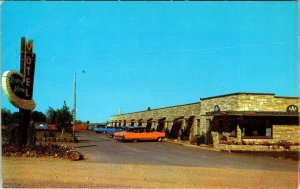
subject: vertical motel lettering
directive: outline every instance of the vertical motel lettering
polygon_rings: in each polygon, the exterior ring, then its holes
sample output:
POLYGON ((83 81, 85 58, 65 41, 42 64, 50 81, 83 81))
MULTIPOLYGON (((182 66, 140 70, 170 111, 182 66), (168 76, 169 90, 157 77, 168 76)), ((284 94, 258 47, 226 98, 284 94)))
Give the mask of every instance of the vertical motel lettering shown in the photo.
POLYGON ((32 81, 31 76, 33 73, 31 73, 33 68, 32 65, 33 62, 35 57, 34 58, 33 47, 33 41, 26 42, 25 40, 24 57, 24 71, 25 85, 25 96, 29 98, 32 96, 29 91, 32 85, 32 81))

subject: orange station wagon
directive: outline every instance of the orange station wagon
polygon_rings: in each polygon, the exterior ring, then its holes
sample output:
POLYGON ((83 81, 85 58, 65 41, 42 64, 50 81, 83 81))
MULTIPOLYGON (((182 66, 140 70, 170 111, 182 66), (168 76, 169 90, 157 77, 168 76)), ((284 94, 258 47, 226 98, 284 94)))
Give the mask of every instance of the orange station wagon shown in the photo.
POLYGON ((127 131, 125 131, 114 133, 114 139, 122 141, 131 141, 135 142, 140 141, 162 141, 165 137, 165 133, 161 132, 155 132, 157 131, 150 132, 146 132, 146 128, 144 127, 139 126, 135 127, 131 126, 132 127, 128 127, 127 131))

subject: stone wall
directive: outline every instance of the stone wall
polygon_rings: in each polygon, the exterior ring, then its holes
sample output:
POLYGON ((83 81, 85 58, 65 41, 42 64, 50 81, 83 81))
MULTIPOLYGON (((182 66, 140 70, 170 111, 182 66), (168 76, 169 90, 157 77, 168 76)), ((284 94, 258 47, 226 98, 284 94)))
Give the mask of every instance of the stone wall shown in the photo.
POLYGON ((238 111, 282 111, 282 112, 286 111, 287 106, 290 105, 295 105, 299 106, 299 99, 297 98, 277 97, 273 95, 256 95, 242 94, 238 96, 238 111))
POLYGON ((184 105, 174 106, 163 108, 155 109, 144 111, 131 113, 112 116, 110 124, 113 125, 113 123, 118 122, 121 120, 123 126, 124 120, 126 120, 126 125, 128 126, 133 121, 135 126, 138 125, 139 120, 141 121, 142 119, 142 125, 146 127, 147 121, 151 121, 152 125, 152 127, 156 127, 160 119, 166 118, 164 119, 165 124, 166 122, 165 127, 171 128, 173 121, 179 118, 184 118, 184 120, 188 119, 193 116, 198 117, 199 117, 201 108, 201 104, 200 102, 198 103, 186 104, 184 105))
POLYGON ((200 124, 201 132, 207 133, 208 125, 209 120, 212 120, 213 116, 206 116, 206 113, 209 112, 213 112, 214 110, 215 105, 218 105, 220 109, 220 111, 233 111, 237 109, 238 109, 238 95, 232 95, 228 96, 222 96, 214 98, 204 99, 202 99, 201 104, 201 117, 200 124))
POLYGON ((208 120, 212 120, 213 116, 207 116, 206 113, 209 112, 213 112, 216 105, 218 105, 221 111, 272 111, 285 112, 288 105, 295 105, 299 107, 300 103, 299 102, 299 98, 283 97, 277 97, 272 94, 268 94, 246 93, 233 93, 235 94, 225 95, 219 96, 201 99, 201 124, 201 132, 206 132, 207 128, 207 124, 208 120))
POLYGON ((273 125, 273 139, 274 141, 285 140, 291 142, 300 142, 300 133, 299 126, 297 125, 273 125))
MULTIPOLYGON (((170 130, 175 120, 179 119, 183 121, 182 127, 186 127, 187 120, 193 117, 193 122, 191 130, 191 135, 193 136, 197 134, 205 133, 213 120, 213 116, 206 116, 207 112, 213 112, 216 105, 220 108, 220 111, 249 111, 272 112, 285 112, 288 105, 295 105, 299 107, 299 98, 285 97, 277 97, 273 94, 267 93, 232 93, 234 94, 224 95, 206 98, 201 99, 201 102, 155 109, 131 113, 112 116, 110 123, 112 125, 117 125, 126 123, 126 126, 132 125, 137 126, 139 122, 144 126, 151 122, 152 128, 156 128, 162 119, 164 123, 164 128, 168 128, 170 130)), ((300 140, 300 132, 298 126, 275 125, 273 128, 273 139, 267 139, 264 141, 273 141, 284 140, 294 142, 300 140)), ((218 135, 213 133, 214 144, 218 144, 218 135)), ((242 138, 240 136, 231 139, 234 141, 238 141, 242 138)), ((256 141, 261 142, 260 139, 245 139, 249 141, 256 141)))
POLYGON ((221 144, 214 147, 217 149, 227 151, 300 151, 300 146, 290 146, 290 149, 285 149, 281 146, 271 146, 253 145, 233 145, 221 144))
POLYGON ((272 94, 267 94, 245 93, 235 93, 231 95, 225 95, 217 97, 206 98, 202 99, 201 106, 201 115, 205 115, 206 112, 210 112, 214 111, 214 106, 217 105, 219 106, 221 111, 280 111, 285 112, 288 105, 295 105, 299 106, 299 98, 283 97, 277 97, 272 94))

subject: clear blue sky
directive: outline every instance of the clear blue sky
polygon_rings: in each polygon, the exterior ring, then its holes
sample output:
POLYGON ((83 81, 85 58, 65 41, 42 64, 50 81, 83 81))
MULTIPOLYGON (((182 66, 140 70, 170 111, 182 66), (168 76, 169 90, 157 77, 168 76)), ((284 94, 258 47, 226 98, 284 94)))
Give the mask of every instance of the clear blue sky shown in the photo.
MULTIPOLYGON (((21 36, 34 40, 34 50, 37 56, 34 89, 34 99, 37 105, 35 110, 46 113, 48 107, 61 108, 65 99, 68 106, 73 107, 73 76, 77 72, 77 118, 83 121, 100 122, 109 120, 110 116, 118 114, 119 107, 125 113, 145 110, 149 107, 156 108, 198 102, 200 98, 237 92, 251 92, 274 93, 279 96, 298 96, 298 7, 297 2, 4 2, 1 6, 1 39, 2 55, 1 59, 2 73, 7 70, 19 70, 21 36)), ((2 107, 17 111, 8 101, 2 93, 2 107)))

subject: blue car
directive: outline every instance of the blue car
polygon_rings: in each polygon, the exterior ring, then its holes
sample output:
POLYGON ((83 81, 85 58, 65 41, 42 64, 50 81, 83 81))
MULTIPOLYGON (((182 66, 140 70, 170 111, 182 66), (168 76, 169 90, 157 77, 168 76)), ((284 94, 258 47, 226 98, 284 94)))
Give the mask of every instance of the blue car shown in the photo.
POLYGON ((96 126, 97 125, 91 125, 87 127, 89 128, 88 129, 92 131, 93 131, 96 126))
POLYGON ((115 127, 107 131, 107 135, 111 136, 112 138, 114 134, 116 132, 118 132, 125 131, 129 128, 125 126, 118 126, 120 127, 115 127))
POLYGON ((112 128, 114 127, 108 126, 101 126, 99 127, 95 127, 94 130, 96 133, 105 133, 112 128))

